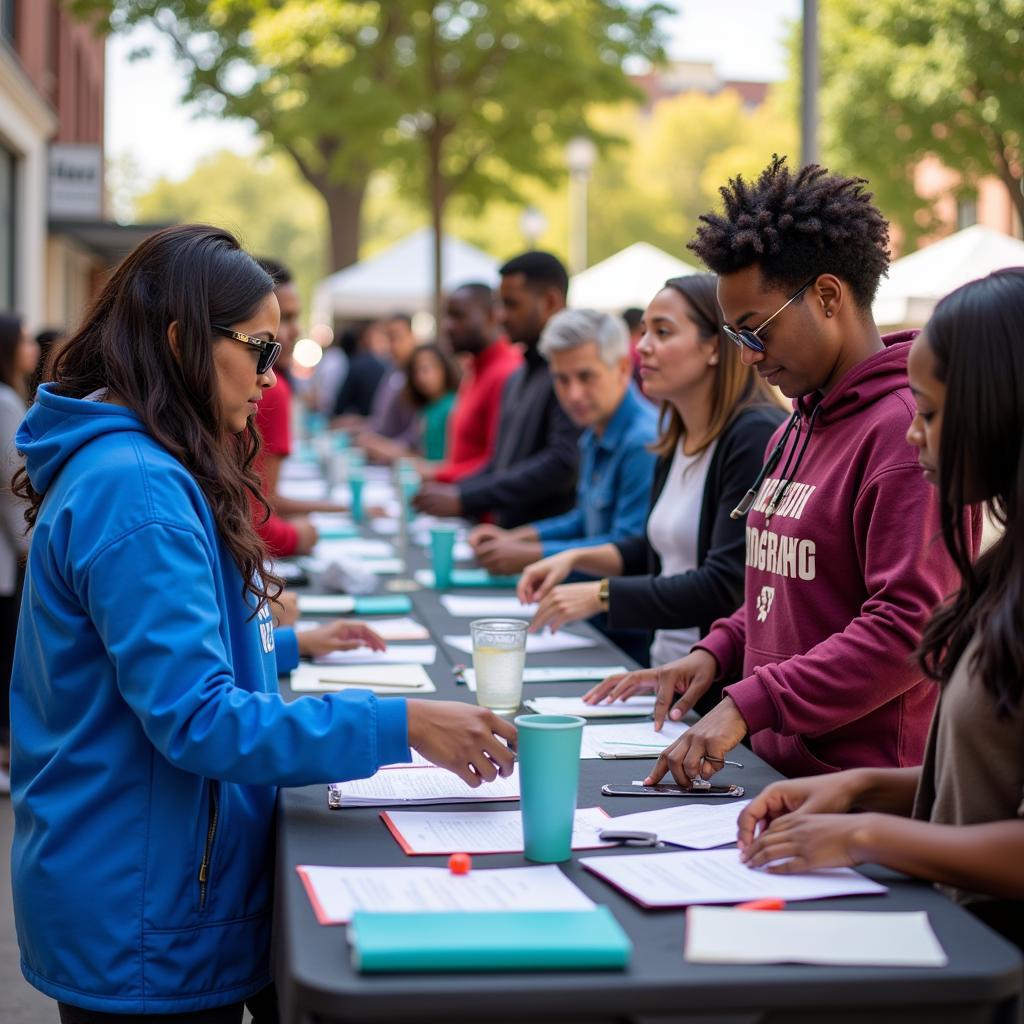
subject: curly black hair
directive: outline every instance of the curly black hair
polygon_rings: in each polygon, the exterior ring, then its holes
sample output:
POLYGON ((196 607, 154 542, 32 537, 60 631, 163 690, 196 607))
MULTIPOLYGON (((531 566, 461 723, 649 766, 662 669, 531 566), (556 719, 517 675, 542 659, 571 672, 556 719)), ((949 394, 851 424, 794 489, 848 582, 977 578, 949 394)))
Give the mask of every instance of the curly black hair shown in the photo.
POLYGON ((757 263, 767 284, 789 291, 818 274, 831 273, 849 285, 860 308, 870 308, 881 276, 887 272, 890 260, 888 223, 872 201, 872 194, 863 190, 867 179, 841 177, 816 164, 809 164, 794 174, 786 164, 786 157, 775 156, 752 186, 739 175, 719 190, 725 205, 724 215, 713 213, 701 215, 696 238, 688 245, 713 272, 723 276, 757 263))

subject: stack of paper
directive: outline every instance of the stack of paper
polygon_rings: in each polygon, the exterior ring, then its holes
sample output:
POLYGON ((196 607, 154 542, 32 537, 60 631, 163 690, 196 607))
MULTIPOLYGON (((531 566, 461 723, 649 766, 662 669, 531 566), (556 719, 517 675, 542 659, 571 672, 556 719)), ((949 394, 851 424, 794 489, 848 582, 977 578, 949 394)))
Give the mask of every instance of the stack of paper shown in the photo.
POLYGON ((462 911, 581 911, 591 909, 596 905, 563 874, 557 865, 473 870, 464 875, 455 875, 446 868, 416 867, 386 867, 378 868, 299 865, 295 868, 305 887, 319 922, 325 925, 346 923, 357 909, 381 912, 462 911))
POLYGON ((538 606, 534 604, 521 604, 518 598, 513 596, 482 596, 450 595, 445 594, 440 598, 440 602, 449 614, 455 617, 469 618, 502 617, 529 619, 535 614, 538 606))
MULTIPOLYGON (((407 855, 441 855, 459 852, 474 854, 515 853, 524 851, 521 811, 508 811, 474 811, 432 812, 399 811, 383 812, 380 816, 407 855)), ((572 841, 572 849, 595 849, 613 845, 599 840, 598 833, 610 823, 607 814, 599 807, 578 809, 575 813, 572 841)))
POLYGON ((409 598, 404 595, 367 595, 355 596, 344 594, 299 594, 298 599, 299 612, 305 615, 322 616, 333 616, 353 613, 360 616, 377 615, 399 615, 410 611, 412 606, 409 598))
MULTIPOLYGON (((546 632, 537 634, 528 634, 526 640, 526 654, 549 653, 566 650, 571 650, 597 646, 597 641, 592 638, 564 632, 553 633, 546 632)), ((445 635, 444 641, 455 649, 467 654, 472 654, 472 640, 471 636, 445 635)))
POLYGON ((654 721, 648 721, 608 725, 589 725, 584 727, 580 758, 587 759, 603 758, 608 759, 641 758, 656 759, 664 749, 688 729, 687 724, 666 720, 661 732, 654 732, 654 721))
POLYGON ((678 806, 614 817, 604 827, 619 829, 653 832, 663 843, 695 849, 707 849, 736 843, 738 816, 750 801, 721 804, 702 804, 690 803, 678 806))
POLYGON ((887 888, 850 869, 838 868, 803 874, 775 874, 748 867, 741 862, 737 849, 704 851, 582 858, 580 863, 643 906, 649 908, 677 907, 698 904, 734 903, 765 898, 780 898, 788 902, 841 896, 885 893, 887 888))
POLYGON ((314 660, 316 665, 382 665, 386 664, 409 665, 432 665, 436 658, 436 646, 429 644, 407 644, 389 647, 383 651, 377 651, 366 648, 344 651, 335 651, 314 660))
POLYGON ((301 664, 291 673, 290 688, 295 693, 324 693, 337 692, 349 689, 365 689, 384 695, 408 696, 436 692, 436 686, 421 665, 413 664, 379 665, 325 666, 301 664))
POLYGON ((412 767, 405 769, 398 768, 378 773, 370 778, 329 784, 328 803, 332 808, 446 803, 516 801, 520 795, 518 765, 515 765, 511 775, 473 788, 453 773, 441 768, 412 767))
MULTIPOLYGON (((411 617, 377 618, 368 624, 382 639, 388 642, 428 640, 430 636, 428 629, 411 617)), ((397 648, 398 652, 405 648, 397 648)))
POLYGON ((760 913, 716 907, 692 907, 686 915, 685 957, 691 962, 764 964, 781 963, 869 966, 942 967, 948 960, 931 927, 926 912, 895 912, 817 911, 760 913))
POLYGON ((543 697, 531 698, 525 701, 526 706, 538 714, 574 715, 589 718, 626 717, 647 717, 653 714, 655 702, 655 696, 640 695, 631 697, 624 701, 617 701, 613 704, 588 704, 583 702, 582 698, 562 697, 543 697))
POLYGON ((394 546, 388 542, 383 540, 365 539, 357 537, 350 539, 321 539, 315 546, 312 553, 314 558, 322 559, 330 561, 337 558, 357 558, 361 559, 392 558, 396 555, 394 546))

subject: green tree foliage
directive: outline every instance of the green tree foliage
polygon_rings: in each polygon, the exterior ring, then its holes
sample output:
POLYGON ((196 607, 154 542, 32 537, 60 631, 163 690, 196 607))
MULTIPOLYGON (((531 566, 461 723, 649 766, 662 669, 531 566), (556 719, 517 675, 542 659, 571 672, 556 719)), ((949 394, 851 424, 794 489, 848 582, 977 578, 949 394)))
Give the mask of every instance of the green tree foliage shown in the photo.
POLYGON ((588 127, 585 104, 617 100, 632 93, 622 65, 630 57, 657 58, 662 51, 658 20, 668 9, 661 4, 619 0, 322 0, 72 0, 78 11, 103 14, 114 30, 149 22, 168 34, 190 74, 186 98, 215 113, 251 118, 272 142, 292 155, 306 179, 324 196, 329 211, 333 267, 345 266, 358 256, 360 211, 371 172, 390 167, 405 193, 414 193, 439 222, 448 201, 456 194, 481 206, 488 198, 517 198, 515 182, 530 179, 553 181, 563 170, 553 147, 588 127))
POLYGON ((929 200, 915 195, 913 169, 929 153, 958 173, 967 189, 985 174, 1000 177, 1023 220, 1024 136, 1024 0, 822 0, 821 30, 822 66, 822 146, 826 161, 838 169, 867 177, 883 210, 899 224, 909 242, 934 227, 929 200))
POLYGON ((201 161, 184 181, 159 180, 134 200, 134 217, 145 222, 202 222, 224 227, 236 234, 245 248, 255 254, 275 257, 290 266, 307 309, 314 284, 325 274, 326 215, 322 198, 298 173, 293 163, 281 154, 252 157, 222 151, 201 161))

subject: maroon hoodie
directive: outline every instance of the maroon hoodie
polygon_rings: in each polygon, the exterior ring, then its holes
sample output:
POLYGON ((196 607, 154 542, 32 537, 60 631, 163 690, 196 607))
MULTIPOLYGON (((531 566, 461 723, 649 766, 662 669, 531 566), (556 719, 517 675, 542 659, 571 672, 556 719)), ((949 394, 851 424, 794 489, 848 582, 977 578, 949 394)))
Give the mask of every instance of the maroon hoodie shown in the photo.
MULTIPOLYGON (((941 542, 936 499, 905 436, 915 411, 905 372, 909 345, 916 331, 884 337, 886 348, 851 369, 824 400, 812 395, 799 400, 799 431, 792 430, 782 460, 762 486, 747 519, 745 602, 733 616, 718 621, 698 646, 716 656, 723 678, 741 678, 725 689, 747 722, 754 751, 788 777, 862 766, 910 766, 920 764, 938 687, 922 678, 913 656, 923 627, 934 607, 959 585, 959 577, 941 542), (785 473, 790 481, 773 514, 770 505, 785 473)), ((771 452, 784 432, 781 426, 768 446, 771 452)), ((980 533, 980 518, 974 536, 975 551, 980 533)))

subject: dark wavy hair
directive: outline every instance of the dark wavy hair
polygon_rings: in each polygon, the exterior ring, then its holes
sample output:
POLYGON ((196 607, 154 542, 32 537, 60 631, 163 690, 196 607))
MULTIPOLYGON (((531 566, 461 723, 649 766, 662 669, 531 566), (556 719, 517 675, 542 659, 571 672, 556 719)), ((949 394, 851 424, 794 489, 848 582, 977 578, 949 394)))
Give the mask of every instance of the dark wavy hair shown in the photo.
POLYGON ((881 276, 887 272, 890 260, 888 223, 872 201, 872 194, 863 190, 867 179, 836 176, 817 164, 808 164, 794 174, 786 164, 786 158, 777 155, 752 185, 739 175, 719 190, 724 202, 724 215, 712 213, 701 216, 696 238, 688 244, 709 269, 720 275, 737 272, 756 263, 766 284, 792 291, 819 274, 830 273, 849 284, 861 309, 870 309, 881 276))
POLYGON ((414 380, 415 363, 422 358, 433 358, 442 368, 444 376, 444 394, 454 392, 458 387, 460 375, 457 363, 436 343, 427 343, 416 347, 412 353, 405 371, 406 375, 405 398, 413 408, 422 409, 433 400, 420 391, 414 380))
MULTIPOLYGON (((243 591, 255 596, 258 604, 279 593, 283 583, 265 568, 265 550, 253 526, 251 502, 270 514, 252 465, 260 447, 260 437, 251 419, 241 434, 228 434, 220 416, 211 323, 230 325, 250 319, 273 288, 273 281, 228 231, 205 225, 180 225, 149 235, 117 268, 52 366, 52 377, 59 394, 79 399, 103 387, 138 416, 149 433, 191 472, 208 500, 219 531, 243 578, 243 591), (178 354, 172 351, 167 330, 176 323, 178 354)), ((29 502, 25 519, 33 526, 42 500, 23 469, 16 474, 14 491, 29 502)))
MULTIPOLYGON (((699 439, 701 452, 718 438, 740 413, 750 407, 781 406, 776 392, 763 381, 753 365, 743 365, 737 346, 722 334, 723 315, 717 300, 717 277, 713 274, 694 274, 668 279, 662 289, 672 289, 683 298, 689 308, 688 314, 703 339, 718 337, 718 361, 711 397, 711 408, 706 435, 699 439)), ((660 435, 650 450, 659 456, 671 457, 686 429, 679 411, 670 402, 662 401, 659 415, 660 435)))
POLYGON ((941 682, 948 681, 972 639, 978 639, 970 667, 994 699, 999 716, 1008 716, 1020 704, 1024 688, 1024 407, 1024 267, 998 271, 955 290, 937 305, 924 333, 936 361, 936 377, 946 385, 939 450, 938 483, 942 537, 963 579, 959 591, 936 610, 925 629, 919 649, 919 663, 927 675, 941 682), (968 506, 982 502, 1003 531, 1001 537, 972 564, 968 546, 968 506))
POLYGON ((27 397, 27 382, 17 370, 18 353, 23 333, 23 322, 21 317, 15 314, 0 314, 0 381, 17 391, 23 398, 27 397))

